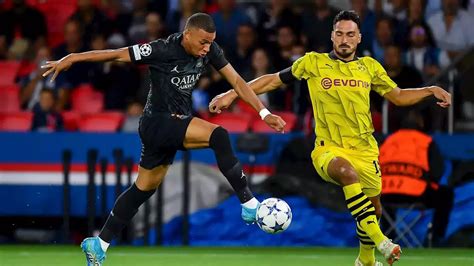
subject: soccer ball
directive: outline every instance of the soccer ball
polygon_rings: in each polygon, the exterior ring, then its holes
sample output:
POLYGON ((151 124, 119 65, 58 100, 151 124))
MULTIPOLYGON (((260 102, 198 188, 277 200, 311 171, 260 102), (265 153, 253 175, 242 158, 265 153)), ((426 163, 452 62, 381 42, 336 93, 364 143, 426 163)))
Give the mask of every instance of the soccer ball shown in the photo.
POLYGON ((291 210, 289 206, 286 202, 281 199, 275 198, 269 198, 262 201, 257 211, 257 225, 264 231, 268 233, 274 234, 282 232, 288 228, 292 220, 292 214, 291 210))

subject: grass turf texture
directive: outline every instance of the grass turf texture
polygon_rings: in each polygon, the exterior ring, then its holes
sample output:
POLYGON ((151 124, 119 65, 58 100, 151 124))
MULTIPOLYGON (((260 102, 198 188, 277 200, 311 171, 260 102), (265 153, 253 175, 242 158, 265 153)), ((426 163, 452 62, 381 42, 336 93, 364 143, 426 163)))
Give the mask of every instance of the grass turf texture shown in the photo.
MULTIPOLYGON (((194 247, 190 248, 174 247, 159 248, 155 247, 115 247, 110 248, 105 265, 117 266, 122 265, 134 265, 198 266, 305 266, 311 265, 352 266, 357 255, 358 249, 350 248, 258 248, 250 247, 236 248, 214 247, 210 248, 194 247)), ((0 266, 7 266, 41 266, 62 265, 60 266, 86 265, 85 257, 78 246, 25 246, 21 245, 5 246, 0 246, 0 266)), ((401 261, 397 262, 397 266, 410 265, 451 266, 474 266, 474 250, 464 249, 410 249, 404 248, 401 261)))

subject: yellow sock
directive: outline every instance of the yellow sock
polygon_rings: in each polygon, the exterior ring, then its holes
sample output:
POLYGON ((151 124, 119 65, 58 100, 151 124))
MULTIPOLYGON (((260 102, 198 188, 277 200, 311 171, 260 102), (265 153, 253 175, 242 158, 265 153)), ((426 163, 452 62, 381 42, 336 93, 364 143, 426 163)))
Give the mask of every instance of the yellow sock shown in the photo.
POLYGON ((361 188, 360 183, 355 183, 350 185, 342 187, 345 195, 346 203, 352 216, 356 219, 357 224, 367 235, 374 243, 377 247, 386 238, 381 231, 379 226, 377 220, 375 213, 375 208, 371 202, 363 192, 361 188))
POLYGON ((371 241, 371 240, 364 231, 357 227, 357 235, 359 239, 360 248, 359 251, 359 261, 363 263, 363 265, 370 266, 374 265, 375 263, 375 256, 374 251, 375 247, 375 243, 371 241))

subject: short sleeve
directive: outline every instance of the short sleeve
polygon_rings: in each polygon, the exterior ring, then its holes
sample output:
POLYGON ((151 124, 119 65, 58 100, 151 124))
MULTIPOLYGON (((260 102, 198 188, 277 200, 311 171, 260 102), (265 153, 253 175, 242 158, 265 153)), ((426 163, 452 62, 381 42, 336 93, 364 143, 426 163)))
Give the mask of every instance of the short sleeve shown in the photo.
POLYGON ((160 61, 160 57, 161 59, 165 53, 166 45, 165 41, 161 40, 156 40, 149 43, 142 44, 138 44, 128 47, 129 52, 132 63, 143 64, 149 64, 153 62, 160 61))
POLYGON ((216 42, 212 42, 211 47, 210 45, 209 58, 210 64, 217 70, 219 70, 228 64, 228 62, 224 55, 224 53, 222 49, 216 42))
POLYGON ((292 64, 291 71, 294 77, 300 80, 301 79, 308 79, 311 77, 317 76, 317 72, 316 57, 314 53, 308 53, 298 59, 292 64))
POLYGON ((387 74, 385 70, 380 64, 380 63, 375 60, 373 60, 373 69, 371 85, 372 89, 380 95, 383 96, 397 87, 397 85, 387 74))

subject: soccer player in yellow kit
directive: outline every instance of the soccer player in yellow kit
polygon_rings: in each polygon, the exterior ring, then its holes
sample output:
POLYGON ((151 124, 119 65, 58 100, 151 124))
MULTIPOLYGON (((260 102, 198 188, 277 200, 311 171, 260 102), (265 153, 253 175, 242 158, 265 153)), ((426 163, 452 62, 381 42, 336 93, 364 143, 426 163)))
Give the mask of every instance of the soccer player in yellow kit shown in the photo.
MULTIPOLYGON (((375 261, 374 250, 375 246, 381 252, 390 265, 401 257, 401 246, 391 242, 381 231, 378 223, 382 210, 380 201, 381 183, 381 175, 378 159, 379 152, 377 144, 372 134, 374 130, 371 117, 369 95, 372 89, 396 105, 401 106, 412 105, 431 95, 439 99, 438 105, 446 109, 451 103, 451 95, 441 88, 434 86, 401 90, 389 77, 381 65, 371 57, 355 57, 357 45, 361 42, 360 19, 354 11, 342 11, 334 18, 332 35, 333 49, 330 53, 308 53, 294 62, 292 66, 277 73, 264 75, 248 83, 257 94, 265 93, 297 79, 307 80, 316 123, 315 131, 316 135, 315 147, 312 153, 313 164, 319 174, 325 181, 334 183, 342 187, 348 208, 356 222, 357 234, 360 244, 360 251, 354 265, 384 265, 375 261)), ((214 98, 209 105, 209 111, 219 113, 221 109, 226 108, 237 98, 237 94, 231 90, 214 98)))

